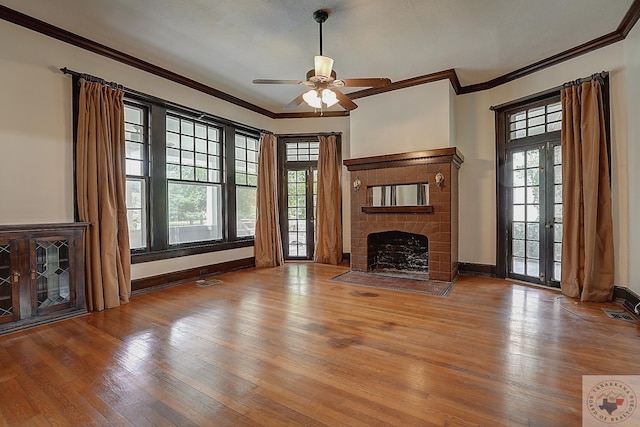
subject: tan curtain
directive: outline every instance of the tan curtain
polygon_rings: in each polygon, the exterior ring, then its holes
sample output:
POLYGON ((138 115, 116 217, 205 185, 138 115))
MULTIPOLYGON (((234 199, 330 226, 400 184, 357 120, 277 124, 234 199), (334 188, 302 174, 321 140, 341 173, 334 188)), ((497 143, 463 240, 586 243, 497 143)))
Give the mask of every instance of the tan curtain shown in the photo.
POLYGON ((131 291, 130 268, 130 254, 127 218, 125 188, 126 184, 123 92, 106 86, 81 79, 78 120, 76 159, 76 180, 79 220, 90 223, 86 240, 87 301, 89 311, 97 311, 118 306, 129 301, 131 291))
POLYGON ((260 139, 258 166, 257 198, 256 203, 257 210, 256 217, 255 240, 255 258, 257 267, 273 267, 282 265, 284 261, 280 229, 277 193, 277 172, 275 151, 276 147, 276 139, 274 135, 262 133, 260 139))
POLYGON ((614 283, 614 258, 612 217, 608 157, 601 83, 595 80, 563 89, 561 95, 563 115, 562 128, 563 231, 561 289, 565 295, 579 298, 583 301, 603 302, 612 300, 614 283))
POLYGON ((342 234, 341 211, 341 195, 340 176, 341 168, 335 135, 329 136, 319 136, 320 146, 318 160, 318 181, 316 213, 314 262, 338 265, 342 260, 342 234))

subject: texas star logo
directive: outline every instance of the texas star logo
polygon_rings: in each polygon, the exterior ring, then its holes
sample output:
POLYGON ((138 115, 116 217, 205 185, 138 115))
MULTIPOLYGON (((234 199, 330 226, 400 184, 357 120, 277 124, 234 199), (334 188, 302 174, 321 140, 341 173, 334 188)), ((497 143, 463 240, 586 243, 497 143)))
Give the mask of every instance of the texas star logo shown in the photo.
POLYGON ((627 419, 635 412, 637 405, 636 395, 633 389, 620 381, 608 380, 599 383, 592 387, 587 396, 587 403, 588 409, 592 416, 600 421, 608 423, 616 423, 621 422, 627 419))

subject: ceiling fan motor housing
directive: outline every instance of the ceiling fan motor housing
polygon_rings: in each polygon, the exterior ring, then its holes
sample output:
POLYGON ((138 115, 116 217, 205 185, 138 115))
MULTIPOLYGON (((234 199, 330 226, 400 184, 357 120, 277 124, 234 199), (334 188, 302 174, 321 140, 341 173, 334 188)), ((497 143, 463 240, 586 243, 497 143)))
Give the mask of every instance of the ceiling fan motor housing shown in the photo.
POLYGON ((337 77, 337 73, 333 70, 332 69, 331 74, 330 78, 323 76, 317 76, 315 73, 315 69, 312 69, 307 72, 306 76, 306 80, 316 83, 316 82, 320 82, 325 81, 323 82, 334 81, 337 77))

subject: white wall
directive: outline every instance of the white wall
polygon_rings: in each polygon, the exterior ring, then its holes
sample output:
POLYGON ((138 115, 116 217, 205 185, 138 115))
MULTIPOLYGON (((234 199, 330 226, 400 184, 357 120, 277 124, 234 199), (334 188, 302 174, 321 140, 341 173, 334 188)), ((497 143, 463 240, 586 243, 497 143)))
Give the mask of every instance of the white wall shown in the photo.
POLYGON ((627 260, 629 264, 629 286, 640 294, 640 264, 639 260, 640 248, 640 193, 640 141, 640 25, 636 24, 634 28, 624 42, 624 51, 626 84, 624 88, 627 102, 626 107, 627 131, 626 135, 627 141, 626 161, 629 166, 627 184, 628 216, 629 223, 628 232, 628 253, 627 260))
POLYGON ((447 79, 431 83, 398 90, 355 100, 360 107, 351 112, 351 158, 417 151, 429 149, 448 147, 455 145, 451 139, 451 114, 450 84, 447 79))

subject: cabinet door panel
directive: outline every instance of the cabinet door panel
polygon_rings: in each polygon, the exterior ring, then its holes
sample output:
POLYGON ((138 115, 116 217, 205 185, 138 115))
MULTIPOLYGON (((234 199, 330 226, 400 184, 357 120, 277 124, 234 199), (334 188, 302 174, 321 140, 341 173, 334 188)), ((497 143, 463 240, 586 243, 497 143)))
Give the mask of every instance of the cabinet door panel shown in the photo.
POLYGON ((18 290, 19 271, 18 252, 15 243, 10 240, 0 239, 0 323, 10 322, 19 319, 20 315, 19 293, 18 290))
POLYGON ((30 245, 32 262, 30 268, 32 306, 35 313, 41 314, 67 307, 75 305, 75 291, 73 285, 73 272, 70 254, 73 254, 72 239, 68 236, 61 235, 32 239, 30 245))

